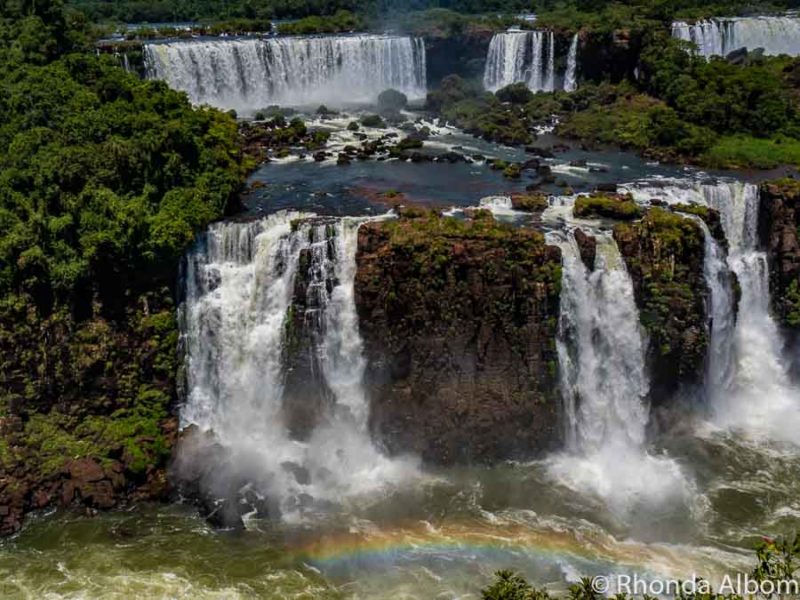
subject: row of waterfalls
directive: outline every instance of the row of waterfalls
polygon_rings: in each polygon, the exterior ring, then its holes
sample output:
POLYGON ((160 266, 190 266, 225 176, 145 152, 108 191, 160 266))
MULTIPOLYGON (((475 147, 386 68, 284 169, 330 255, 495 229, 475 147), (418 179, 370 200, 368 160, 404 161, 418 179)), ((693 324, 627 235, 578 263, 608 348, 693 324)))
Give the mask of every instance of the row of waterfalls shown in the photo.
MULTIPOLYGON (((423 39, 404 36, 362 34, 301 37, 207 39, 146 43, 144 49, 146 74, 149 78, 166 80, 173 88, 187 92, 192 102, 248 112, 272 105, 315 106, 325 103, 337 106, 372 103, 383 90, 395 88, 414 100, 423 100, 427 92, 426 48, 423 39)), ((510 31, 494 35, 489 45, 483 77, 484 88, 493 92, 513 83, 523 83, 534 92, 574 91, 578 86, 580 37, 576 33, 563 48, 553 31, 535 30, 531 31, 510 31)), ((800 18, 785 16, 713 19, 693 23, 675 22, 671 28, 674 37, 694 43, 701 56, 724 56, 737 49, 763 49, 766 54, 800 55, 800 18)))
MULTIPOLYGON (((364 218, 321 218, 295 213, 280 213, 254 222, 214 224, 188 258, 183 326, 188 390, 182 421, 215 433, 221 443, 232 450, 238 465, 251 465, 253 478, 289 512, 301 495, 331 501, 400 479, 417 469, 413 460, 385 457, 371 439, 367 426, 370 404, 363 380, 368 357, 364 355, 354 297, 358 229, 364 218), (323 399, 314 410, 321 412, 309 434, 294 437, 283 415, 287 403, 294 402, 288 344, 297 322, 308 332, 301 341, 323 399), (302 315, 296 315, 297 289, 302 290, 302 315)), ((686 491, 688 485, 679 465, 668 458, 649 455, 647 437, 649 380, 645 358, 648 341, 641 325, 630 275, 609 231, 569 218, 548 234, 548 242, 561 248, 563 258, 561 312, 557 343, 564 422, 564 449, 549 461, 551 472, 570 487, 606 497, 611 506, 626 511, 632 498, 641 501, 643 494, 661 501, 686 491), (599 245, 593 270, 581 258, 574 234, 579 227, 596 236, 599 245)), ((736 183, 707 185, 676 183, 665 186, 630 185, 627 191, 644 203, 655 197, 666 202, 704 205, 719 210, 729 249, 724 248, 701 223, 706 236, 705 275, 710 294, 708 325, 711 335, 703 416, 720 427, 774 440, 796 442, 800 413, 797 388, 792 388, 777 324, 771 319, 767 260, 757 245, 758 193, 755 185, 736 183), (734 306, 736 279, 742 290, 738 313, 734 306)), ((512 210, 496 198, 491 206, 512 210)), ((551 201, 570 204, 572 197, 551 201)))
POLYGON ((524 83, 534 92, 544 91, 551 92, 556 90, 573 91, 577 88, 577 57, 579 38, 577 34, 573 37, 567 54, 565 68, 557 74, 555 33, 548 31, 519 31, 495 35, 490 44, 484 76, 484 85, 486 89, 494 92, 513 83, 524 83))
MULTIPOLYGON (((172 87, 186 92, 192 102, 245 112, 249 112, 272 105, 315 106, 326 103, 336 106, 372 103, 382 91, 392 88, 402 92, 411 100, 423 100, 428 92, 425 42, 419 38, 383 35, 347 35, 339 36, 215 39, 147 43, 143 48, 147 78, 164 80, 172 87)), ((486 88, 495 91, 512 83, 523 82, 534 91, 574 90, 577 86, 578 36, 572 39, 563 69, 557 70, 555 35, 551 32, 530 31, 498 34, 491 40, 484 77, 486 88)))
POLYGON ((695 44, 698 54, 707 58, 714 56, 726 56, 736 50, 744 48, 750 51, 761 49, 768 55, 777 55, 786 54, 792 56, 800 55, 800 19, 793 16, 761 16, 741 18, 717 18, 698 21, 692 24, 679 21, 672 24, 672 36, 695 44))

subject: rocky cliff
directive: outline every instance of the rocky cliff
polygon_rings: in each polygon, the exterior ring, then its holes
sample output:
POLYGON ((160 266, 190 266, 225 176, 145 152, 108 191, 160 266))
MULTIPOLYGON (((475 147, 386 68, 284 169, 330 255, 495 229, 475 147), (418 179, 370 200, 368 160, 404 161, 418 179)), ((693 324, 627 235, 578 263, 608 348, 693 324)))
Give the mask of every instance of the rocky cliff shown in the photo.
POLYGON ((110 508, 131 497, 148 498, 160 497, 166 490, 164 471, 178 424, 169 414, 175 397, 177 330, 174 309, 167 293, 142 296, 123 317, 115 320, 98 313, 87 319, 77 320, 64 310, 42 319, 28 305, 4 306, 0 316, 0 513, 0 535, 14 533, 21 527, 24 512, 49 506, 80 504, 89 510, 110 508))
POLYGON ((649 210, 642 220, 627 224, 620 224, 615 227, 614 235, 632 278, 641 320, 649 336, 648 360, 651 377, 651 398, 657 404, 668 401, 682 385, 700 384, 703 377, 708 338, 705 309, 708 293, 703 273, 704 243, 702 230, 694 221, 659 208, 649 210))
POLYGON ((761 241, 768 251, 770 258, 773 309, 780 323, 795 336, 800 334, 800 182, 792 179, 785 179, 764 184, 761 188, 761 211, 759 217, 761 241))
POLYGON ((422 212, 398 221, 367 224, 360 230, 356 298, 369 364, 367 381, 372 400, 371 426, 376 437, 392 452, 416 452, 430 463, 489 462, 541 452, 557 442, 558 408, 556 338, 561 274, 559 249, 545 245, 543 235, 498 224, 483 210, 466 222, 422 212))

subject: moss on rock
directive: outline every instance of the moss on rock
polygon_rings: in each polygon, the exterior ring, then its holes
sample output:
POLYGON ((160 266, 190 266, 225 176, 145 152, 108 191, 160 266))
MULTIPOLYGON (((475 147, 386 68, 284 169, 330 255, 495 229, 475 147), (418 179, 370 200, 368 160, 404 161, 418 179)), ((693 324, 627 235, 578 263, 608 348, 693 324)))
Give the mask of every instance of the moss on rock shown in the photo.
POLYGON ((356 297, 361 329, 370 361, 366 379, 373 399, 371 425, 377 437, 392 452, 416 452, 432 463, 485 462, 524 456, 550 448, 557 438, 556 360, 555 342, 561 279, 560 251, 546 245, 542 234, 497 223, 488 212, 476 212, 470 220, 444 218, 432 213, 417 218, 365 224, 360 230, 356 297))
POLYGON ((581 196, 576 199, 574 207, 574 215, 579 218, 606 218, 618 220, 633 220, 642 217, 642 210, 629 195, 622 196, 602 193, 597 193, 587 196, 581 196))
POLYGON ((708 293, 703 274, 704 242, 702 230, 695 221, 660 208, 652 208, 638 222, 619 224, 614 228, 614 234, 632 279, 642 324, 649 335, 648 361, 652 377, 652 396, 657 403, 670 399, 681 385, 699 384, 703 377, 708 338, 705 307, 708 293))
POLYGON ((788 178, 765 183, 761 188, 761 213, 759 219, 761 239, 770 256, 770 274, 773 310, 779 322, 794 335, 800 335, 800 181, 788 178))

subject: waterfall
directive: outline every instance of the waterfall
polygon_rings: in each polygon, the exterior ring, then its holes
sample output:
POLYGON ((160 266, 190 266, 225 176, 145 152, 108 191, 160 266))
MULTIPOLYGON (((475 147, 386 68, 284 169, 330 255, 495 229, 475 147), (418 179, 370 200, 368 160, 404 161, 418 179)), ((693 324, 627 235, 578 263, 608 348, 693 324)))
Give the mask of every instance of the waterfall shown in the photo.
POLYGON ((324 103, 338 105, 373 102, 382 91, 391 88, 397 89, 412 99, 424 98, 426 94, 426 62, 424 41, 416 38, 375 35, 255 38, 182 41, 144 44, 144 54, 148 78, 165 80, 171 87, 186 92, 192 102, 248 112, 276 104, 310 106, 324 103))
POLYGON ((793 388, 783 355, 783 343, 776 323, 770 314, 769 266, 766 254, 758 249, 758 223, 759 199, 757 185, 705 187, 703 191, 708 204, 720 212, 725 233, 730 245, 728 264, 739 280, 741 291, 739 314, 734 339, 735 375, 727 385, 717 390, 713 400, 714 417, 717 423, 727 428, 740 429, 755 436, 792 442, 800 442, 800 390, 793 388))
POLYGON ((548 61, 545 81, 543 87, 545 91, 555 91, 555 37, 553 32, 549 32, 547 37, 548 41, 548 61))
POLYGON ((679 21, 672 24, 672 36, 693 43, 698 47, 698 54, 707 58, 714 56, 726 56, 733 51, 742 48, 750 50, 763 48, 766 55, 787 54, 793 56, 800 56, 800 19, 791 16, 773 17, 754 17, 704 20, 691 24, 679 21))
POLYGON ((300 494, 319 500, 340 501, 349 496, 375 490, 412 472, 415 467, 406 460, 390 461, 373 447, 366 427, 369 409, 363 385, 365 362, 354 300, 355 257, 359 219, 342 219, 319 222, 299 213, 280 213, 256 222, 214 224, 187 258, 185 281, 186 299, 182 311, 182 336, 186 359, 187 393, 181 412, 181 426, 197 425, 202 431, 213 432, 216 440, 231 453, 231 470, 241 476, 240 471, 263 492, 280 501, 284 512, 291 510, 300 494), (285 421, 286 338, 293 322, 294 299, 301 275, 307 285, 305 322, 310 330, 310 348, 320 368, 322 382, 333 396, 330 414, 322 417, 307 442, 291 439, 285 421), (298 467, 308 473, 308 480, 295 477, 298 467))
POLYGON ((723 263, 720 254, 723 250, 706 239, 705 273, 712 296, 712 331, 710 365, 713 370, 708 391, 713 422, 722 428, 740 430, 754 437, 800 443, 800 391, 791 381, 783 351, 783 342, 777 325, 770 314, 769 267, 766 254, 758 250, 758 229, 759 195, 757 185, 738 182, 722 182, 707 184, 668 181, 659 186, 625 186, 639 202, 657 198, 672 204, 681 203, 708 206, 718 211, 729 246, 729 253, 723 263), (741 293, 737 320, 734 325, 731 292, 724 281, 733 279, 731 273, 738 279, 741 293))
POLYGON ((566 429, 567 452, 552 459, 550 469, 555 477, 569 487, 601 496, 615 512, 627 513, 640 502, 659 504, 677 497, 685 499, 686 485, 678 465, 667 458, 651 456, 647 451, 645 435, 649 414, 646 398, 649 388, 645 359, 645 345, 631 279, 614 240, 609 233, 597 232, 598 249, 593 272, 584 265, 574 233, 550 235, 550 240, 561 248, 563 255, 561 311, 557 344, 566 429))
MULTIPOLYGON (((494 92, 514 83, 524 83, 534 92, 544 91, 551 92, 557 88, 555 65, 555 34, 550 31, 511 31, 494 35, 491 41, 488 53, 484 75, 484 85, 487 90, 494 92)), ((574 56, 572 56, 572 47, 569 53, 575 63, 577 60, 577 38, 573 40, 574 56)), ((565 90, 570 67, 568 58, 567 74, 565 76, 565 90)), ((573 86, 577 66, 572 69, 572 84, 573 86)))
POLYGON ((708 310, 708 325, 710 333, 710 347, 706 375, 706 386, 709 397, 713 398, 717 391, 730 388, 734 375, 733 348, 736 319, 736 305, 733 287, 733 277, 728 267, 726 253, 711 233, 706 223, 700 217, 693 218, 704 232, 704 276, 711 294, 708 310))
POLYGON ((573 37, 568 54, 567 65, 564 81, 564 90, 568 92, 576 91, 577 87, 577 55, 579 39, 579 35, 576 33, 573 37))

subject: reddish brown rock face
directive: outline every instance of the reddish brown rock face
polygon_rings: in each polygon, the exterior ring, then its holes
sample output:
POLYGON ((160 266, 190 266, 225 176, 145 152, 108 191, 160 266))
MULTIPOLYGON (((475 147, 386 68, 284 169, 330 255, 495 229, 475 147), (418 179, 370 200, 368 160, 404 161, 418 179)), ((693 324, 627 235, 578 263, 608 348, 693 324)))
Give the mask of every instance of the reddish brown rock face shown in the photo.
POLYGON ((800 182, 788 179, 766 184, 761 188, 761 212, 759 216, 761 239, 770 257, 771 277, 771 288, 774 312, 780 323, 795 335, 800 334, 800 182))
POLYGON ((463 224, 431 216, 386 223, 372 223, 362 227, 359 240, 356 298, 368 364, 367 382, 372 406, 371 424, 375 438, 393 453, 414 452, 430 463, 488 462, 534 455, 551 447, 558 439, 557 357, 555 347, 560 279, 560 250, 546 246, 540 233, 502 228, 482 214, 472 223, 463 224))

